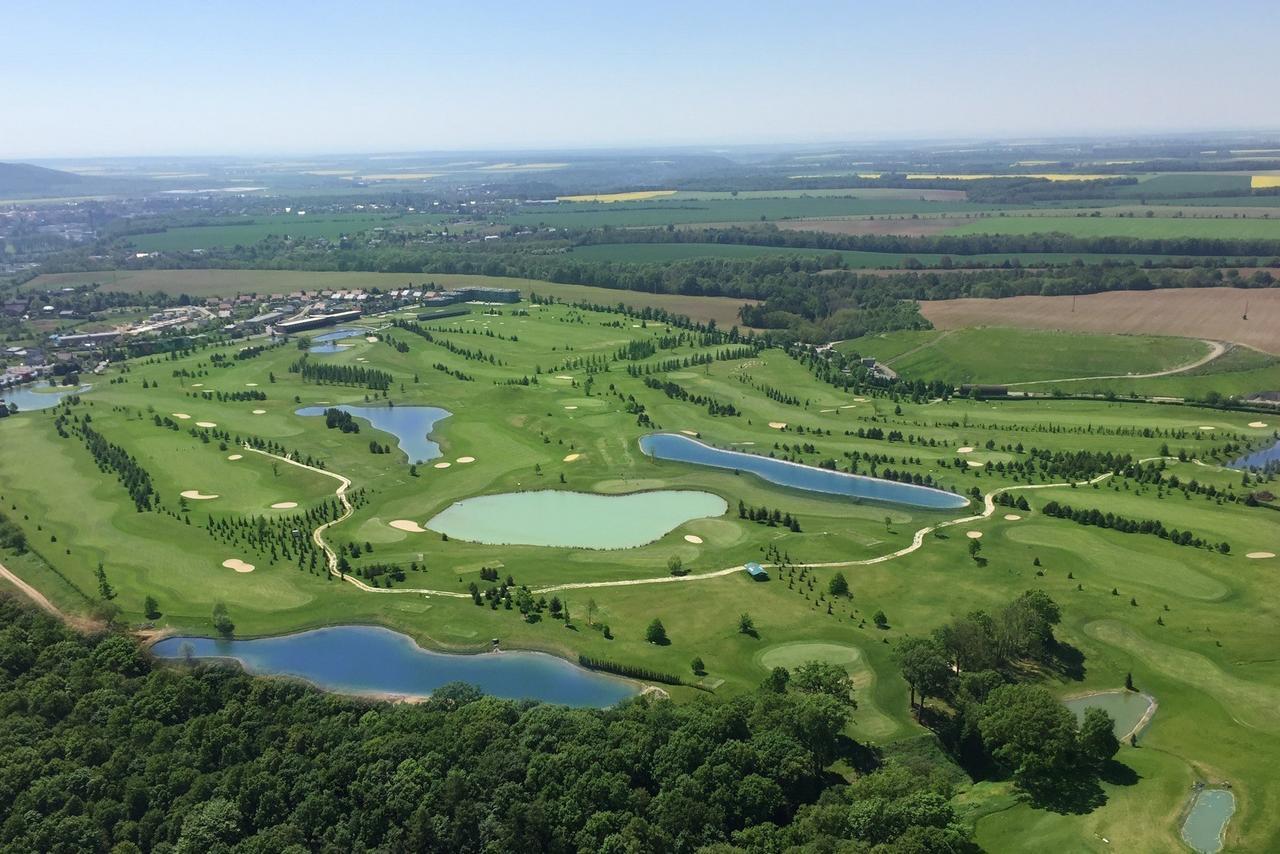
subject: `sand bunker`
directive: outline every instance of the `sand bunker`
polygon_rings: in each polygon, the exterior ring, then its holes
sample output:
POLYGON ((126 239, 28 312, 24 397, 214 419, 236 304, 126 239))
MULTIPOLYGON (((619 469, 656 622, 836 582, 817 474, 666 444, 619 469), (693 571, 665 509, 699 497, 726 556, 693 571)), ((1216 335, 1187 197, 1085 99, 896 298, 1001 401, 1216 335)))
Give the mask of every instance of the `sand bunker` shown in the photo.
POLYGON ((1276 556, 1274 552, 1260 551, 1247 553, 1246 557, 1250 559, 1270 559, 1276 556))
POLYGON ((685 534, 684 537, 685 541, 694 544, 703 544, 703 539, 697 535, 689 534, 685 534))
POLYGON ((1264 428, 1268 426, 1268 424, 1264 422, 1259 421, 1249 422, 1248 426, 1251 428, 1264 428))
POLYGON ((819 411, 821 412, 819 413, 832 413, 838 411, 835 409, 823 409, 819 411))
POLYGON ((681 433, 689 436, 696 437, 699 435, 696 431, 688 430, 684 430, 680 430, 681 433))
POLYGON ((582 457, 582 453, 573 453, 566 455, 563 459, 564 462, 572 462, 577 460, 582 457))
POLYGON ((777 422, 775 421, 767 423, 769 427, 775 429, 785 429, 788 423, 784 422, 777 422))
POLYGON ((982 462, 972 461, 967 461, 967 466, 975 468, 979 468, 983 466, 982 462))
POLYGON ((1201 425, 1198 429, 1202 431, 1211 431, 1217 429, 1212 426, 1207 426, 1201 425))
POLYGON ((195 383, 191 386, 194 388, 199 388, 203 387, 204 383, 195 383))
POLYGON ((983 533, 978 531, 966 531, 966 536, 971 539, 978 539, 983 537, 983 533))
POLYGON ((855 397, 854 400, 856 402, 867 402, 867 398, 863 397, 855 397))
POLYGON ((203 428, 213 428, 217 426, 216 422, 206 421, 197 421, 196 426, 203 428))
POLYGON ((1007 521, 1016 521, 1022 519, 1021 515, 1009 513, 1011 514, 1005 514, 1003 518, 1007 521))
POLYGON ((298 506, 298 502, 288 501, 278 502, 271 505, 271 509, 292 509, 298 506))
POLYGON ((239 454, 232 454, 227 457, 228 460, 233 461, 239 460, 243 458, 243 455, 239 454))
POLYGON ((410 520, 394 520, 389 523, 391 527, 402 531, 416 533, 422 533, 426 530, 415 522, 410 520))
POLYGON ((957 448, 957 453, 962 454, 972 453, 974 451, 974 447, 969 446, 957 448))
POLYGON ((567 380, 571 380, 574 378, 569 375, 556 375, 556 379, 567 380))
POLYGON ((357 357, 356 361, 361 362, 368 362, 367 358, 361 357, 357 357))
POLYGON ((854 404, 849 404, 847 405, 843 405, 838 408, 843 409, 856 408, 854 404))
POLYGON ((372 343, 377 342, 378 340, 377 336, 366 336, 366 341, 372 343))
POLYGON ((257 383, 253 382, 248 382, 244 384, 247 386, 245 387, 257 387, 258 385, 257 383))
POLYGON ((180 420, 186 420, 191 418, 190 414, 182 413, 171 413, 172 417, 176 418, 180 420))
POLYGON ((457 458, 456 462, 460 464, 466 464, 471 463, 475 461, 475 457, 471 456, 463 456, 458 458, 457 458))
POLYGON ((180 493, 183 498, 195 500, 208 500, 215 499, 219 497, 217 494, 204 494, 197 490, 187 490, 180 493))
POLYGON ((434 464, 434 468, 439 469, 444 469, 450 467, 451 463, 447 462, 441 462, 434 464))
POLYGON ((232 558, 222 562, 222 566, 226 568, 232 569, 240 573, 246 573, 254 571, 255 566, 239 559, 232 558))
POLYGON ((257 415, 265 414, 267 410, 260 409, 256 409, 252 411, 252 414, 257 415))
POLYGON ((565 411, 566 410, 574 410, 578 409, 578 406, 574 405, 568 405, 564 406, 565 411))

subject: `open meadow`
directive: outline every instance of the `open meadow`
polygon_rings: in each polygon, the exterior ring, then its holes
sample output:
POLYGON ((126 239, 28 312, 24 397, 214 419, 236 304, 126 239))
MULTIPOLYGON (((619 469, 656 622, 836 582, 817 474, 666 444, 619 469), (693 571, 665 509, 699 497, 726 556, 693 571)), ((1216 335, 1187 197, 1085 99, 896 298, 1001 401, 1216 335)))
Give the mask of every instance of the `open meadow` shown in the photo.
MULTIPOLYGON (((976 609, 992 610, 1029 589, 1042 588, 1062 606, 1058 636, 1083 656, 1079 666, 1038 676, 1059 697, 1121 687, 1127 674, 1160 705, 1140 740, 1117 755, 1127 774, 1104 782, 1105 804, 1081 816, 1031 808, 998 782, 968 784, 957 802, 986 844, 1023 834, 1039 847, 1104 850, 1096 835, 1128 850, 1177 850, 1177 819, 1193 779, 1229 780, 1238 799, 1228 844, 1257 851, 1279 844, 1271 758, 1256 745, 1280 737, 1280 670, 1273 653, 1277 558, 1246 557, 1279 551, 1272 509, 1244 505, 1241 473, 1218 467, 1241 450, 1270 442, 1276 429, 1240 412, 1094 401, 980 401, 847 389, 824 381, 800 358, 738 337, 617 312, 523 302, 420 323, 411 312, 361 319, 358 332, 317 353, 310 338, 203 344, 114 364, 74 403, 0 419, 0 511, 24 531, 32 549, 3 563, 65 609, 83 613, 100 599, 104 576, 127 620, 166 632, 209 635, 214 604, 224 603, 239 637, 274 635, 335 624, 376 624, 404 632, 428 648, 476 652, 492 645, 616 662, 682 678, 673 696, 732 696, 757 686, 773 667, 818 658, 844 666, 857 688, 851 737, 885 751, 908 750, 930 737, 911 715, 894 655, 898 644, 976 609), (639 440, 655 431, 797 463, 934 486, 972 501, 949 510, 781 487, 739 469, 657 460, 641 451, 639 440), (1049 500, 1166 524, 1230 549, 1181 545, 1157 536, 1089 526, 1041 512, 1049 500), (710 500, 672 520, 621 508, 660 490, 710 500), (547 493, 585 493, 592 517, 538 510, 547 493), (1158 483, 1117 469, 1172 454, 1158 483), (467 502, 480 496, 527 508, 465 516, 467 502), (494 590, 512 588, 555 603, 528 611, 494 590), (740 567, 753 560, 768 565, 769 581, 752 581, 740 567), (670 643, 647 643, 646 625, 660 617, 670 643), (427 428, 415 419, 421 406, 445 409, 427 428), (439 532, 446 512, 464 516, 451 537, 439 532), (511 522, 538 514, 539 528, 517 532, 511 522), (600 545, 635 530, 640 544, 600 545), (848 580, 849 595, 831 592, 837 572, 848 580), (1026 509, 993 503, 1003 490, 1026 509)), ((1036 333, 1000 332, 988 357, 979 334, 932 332, 887 335, 877 356, 934 375, 952 358, 967 360, 975 378, 997 377, 1006 357, 1023 380, 1045 380, 1125 359, 1142 371, 1176 365, 1205 353, 1200 341, 1098 336, 1044 346, 1036 333)), ((203 272, 122 274, 115 287, 218 292, 406 283, 424 277, 203 272)), ((601 290, 557 285, 558 296, 600 298, 601 290)))

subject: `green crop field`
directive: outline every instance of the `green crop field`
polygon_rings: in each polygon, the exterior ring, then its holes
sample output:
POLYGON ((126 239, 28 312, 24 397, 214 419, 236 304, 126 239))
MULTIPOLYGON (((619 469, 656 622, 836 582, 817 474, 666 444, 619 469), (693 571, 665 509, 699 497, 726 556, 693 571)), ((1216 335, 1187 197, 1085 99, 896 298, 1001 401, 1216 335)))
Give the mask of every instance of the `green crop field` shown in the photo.
POLYGON ((413 214, 397 217, 389 217, 377 214, 344 213, 336 214, 279 215, 256 217, 249 221, 237 221, 224 225, 218 224, 170 228, 161 232, 131 235, 126 239, 141 251, 178 251, 252 245, 270 236, 301 238, 323 238, 334 240, 343 235, 383 227, 409 228, 429 226, 443 221, 443 217, 430 214, 413 214))
POLYGON ((1102 215, 1066 217, 1034 216, 989 217, 948 229, 945 234, 1025 234, 1062 233, 1079 237, 1095 237, 1116 236, 1156 239, 1167 238, 1198 237, 1224 239, 1280 239, 1280 219, 1244 218, 1236 219, 1157 217, 1119 217, 1102 215))
POLYGON ((1138 184, 1132 186, 1117 188, 1116 195, 1135 197, 1151 194, 1217 193, 1237 191, 1247 193, 1250 188, 1250 176, 1239 174, 1205 173, 1163 173, 1149 176, 1141 176, 1138 184))
MULTIPOLYGON (((1084 656, 1081 672, 1044 672, 1041 682, 1060 696, 1121 687, 1127 672, 1160 706, 1138 744, 1117 754, 1125 774, 1102 781, 1105 803, 1081 815, 1033 809, 995 781, 967 784, 956 802, 987 846, 1078 850, 1105 836, 1116 850, 1178 850, 1177 817, 1193 779, 1230 780, 1239 803, 1226 838, 1230 849, 1266 850, 1280 844, 1270 743, 1280 736, 1280 666, 1274 657, 1277 560, 1245 557, 1276 548, 1274 510, 1245 505, 1240 473, 1218 467, 1241 447, 1264 445, 1275 427, 1249 427, 1257 415, 1177 406, 1096 401, 946 401, 828 385, 788 353, 617 313, 523 303, 430 323, 431 339, 388 325, 395 317, 367 317, 340 353, 308 355, 304 364, 350 368, 342 384, 293 372, 303 352, 293 340, 238 359, 244 341, 112 364, 77 404, 0 419, 0 510, 26 533, 33 552, 0 560, 63 608, 86 612, 98 598, 99 561, 127 621, 141 625, 146 595, 158 600, 157 629, 209 635, 213 604, 224 602, 241 636, 272 635, 321 625, 371 623, 398 629, 429 648, 475 651, 500 637, 502 646, 608 659, 694 679, 689 661, 700 656, 713 697, 731 697, 760 683, 772 665, 817 657, 845 666, 858 690, 851 738, 893 750, 931 739, 910 713, 894 655, 897 644, 976 609, 995 609, 1027 589, 1042 588, 1063 608, 1057 635, 1084 656), (688 520, 641 547, 608 550, 533 545, 487 545, 410 530, 467 497, 548 489, 617 495, 660 489, 706 490, 726 500, 727 514, 688 520), (653 430, 694 432, 708 443, 869 474, 905 473, 966 495, 1021 487, 1031 509, 932 511, 777 487, 744 472, 649 460, 636 443, 653 430), (294 414, 301 405, 437 405, 452 412, 432 429, 441 455, 413 468, 395 438, 358 419, 359 434, 326 428, 324 419, 294 414), (1153 459, 1166 448, 1187 461, 1169 460, 1168 474, 1214 487, 1212 495, 1102 471, 1075 488, 1041 465, 1016 475, 1009 466, 1086 453, 1153 459), (1231 545, 1228 553, 1051 518, 1039 512, 1049 500, 1162 522, 1231 545), (491 569, 540 595, 565 599, 575 619, 525 621, 519 611, 472 601, 468 585, 490 586, 481 571, 491 569), (321 535, 348 558, 356 585, 307 560, 315 515, 333 506, 337 479, 350 478, 355 510, 321 535), (80 436, 87 427, 120 448, 149 474, 158 506, 139 512, 116 471, 101 469, 80 436), (792 513, 800 531, 741 519, 738 502, 792 513), (784 554, 768 583, 751 582, 736 566, 784 554), (298 459, 324 462, 321 473, 243 447, 269 442, 298 459), (351 382, 359 368, 389 373, 386 392, 351 382), (671 644, 647 644, 644 627, 658 616, 671 644), (849 579, 850 598, 826 593, 837 570, 849 579), (397 564, 406 575, 388 588, 377 564, 397 564), (981 533, 981 562, 970 557, 968 532, 981 533), (673 557, 691 574, 668 584, 673 557), (737 630, 743 612, 754 617, 755 635, 737 630), (253 565, 251 573, 222 566, 229 558, 253 565)), ((1050 378, 1120 362, 1154 370, 1193 359, 1205 349, 1196 341, 977 330, 905 333, 841 345, 930 371, 963 370, 981 379, 1050 378)), ((188 286, 284 291, 339 280, 320 274, 192 273, 188 286)), ((609 303, 643 296, 530 282, 539 292, 609 303)), ((163 277, 181 292, 175 273, 150 273, 116 283, 147 290, 163 277)), ((332 274, 353 285, 425 277, 332 274)), ((1243 372, 1275 369, 1246 354, 1230 356, 1243 372)), ((677 701, 705 693, 672 686, 677 701)))
POLYGON ((1096 335, 991 327, 937 332, 895 332, 843 342, 841 349, 882 360, 906 378, 939 378, 955 384, 972 383, 998 384, 1082 377, 1154 373, 1189 365, 1210 352, 1204 342, 1180 338, 1145 336, 1096 335))

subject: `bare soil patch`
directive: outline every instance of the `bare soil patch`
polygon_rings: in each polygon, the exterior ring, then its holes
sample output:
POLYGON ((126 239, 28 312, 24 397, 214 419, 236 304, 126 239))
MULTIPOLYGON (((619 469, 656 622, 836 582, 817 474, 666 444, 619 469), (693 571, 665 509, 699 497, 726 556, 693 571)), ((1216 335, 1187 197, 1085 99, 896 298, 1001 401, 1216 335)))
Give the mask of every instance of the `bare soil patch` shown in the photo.
POLYGON ((920 302, 921 313, 939 329, 994 326, 1104 333, 1162 335, 1207 338, 1247 345, 1280 356, 1280 289, 1189 288, 1146 291, 1120 291, 1080 296, 1021 296, 1002 299, 964 299, 920 302), (1247 321, 1244 312, 1246 300, 1248 304, 1247 321))

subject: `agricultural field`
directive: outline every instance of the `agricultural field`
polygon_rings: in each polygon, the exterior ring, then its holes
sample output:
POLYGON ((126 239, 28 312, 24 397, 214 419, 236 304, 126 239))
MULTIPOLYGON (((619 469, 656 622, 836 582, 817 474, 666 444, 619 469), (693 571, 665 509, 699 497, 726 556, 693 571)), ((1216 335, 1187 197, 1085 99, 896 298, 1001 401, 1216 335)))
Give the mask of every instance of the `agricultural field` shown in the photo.
POLYGON ((249 221, 210 225, 175 227, 160 232, 129 235, 127 240, 141 251, 179 251, 253 245, 270 236, 301 238, 323 238, 335 240, 343 235, 380 227, 413 228, 434 225, 444 221, 444 217, 432 214, 415 214, 393 217, 376 214, 333 214, 281 215, 256 217, 249 221))
POLYGON ((1113 292, 1077 296, 1020 296, 1004 299, 964 299, 920 302, 921 313, 939 330, 983 326, 996 326, 1134 335, 1154 335, 1212 339, 1245 345, 1268 353, 1280 355, 1280 292, 1272 289, 1190 288, 1169 290, 1113 292))
POLYGON ((1159 239, 1194 237, 1225 239, 1280 239, 1280 219, 1250 218, 1169 217, 1103 216, 1013 216, 987 217, 950 228, 943 234, 1027 234, 1062 233, 1078 237, 1104 237, 1111 236, 1159 239))
MULTIPOLYGON (((787 352, 622 313, 525 302, 433 322, 417 331, 392 325, 412 314, 371 317, 333 353, 307 353, 308 341, 219 343, 112 365, 75 404, 0 418, 0 510, 26 533, 32 551, 2 562, 62 608, 87 612, 102 593, 99 563, 127 620, 163 631, 208 635, 213 605, 223 602, 241 638, 336 624, 373 624, 397 629, 430 649, 478 652, 500 637, 502 647, 597 658, 681 676, 695 686, 670 686, 673 697, 733 696, 759 684, 773 667, 820 657, 847 669, 857 689, 851 737, 884 750, 908 749, 929 735, 912 717, 894 656, 897 645, 978 608, 992 610, 1029 589, 1042 588, 1063 608, 1056 635, 1084 658, 1079 668, 1040 673, 1038 681, 1063 698, 1133 682, 1160 702, 1150 726, 1116 757, 1125 773, 1102 781, 1105 803, 1078 816, 1032 808, 993 781, 966 785, 956 804, 991 847, 1018 836, 1071 850, 1097 835, 1126 850, 1177 850, 1177 814, 1193 779, 1230 780, 1238 802, 1227 845, 1257 851, 1280 844, 1273 820, 1280 802, 1262 740, 1280 738, 1280 667, 1273 657, 1276 559, 1245 556, 1277 551, 1271 509, 1243 505, 1241 474, 1218 465, 1243 448, 1267 444, 1275 431, 1248 414, 1179 406, 1088 401, 948 401, 828 385, 787 352), (536 494, 548 490, 580 492, 609 502, 670 489, 719 496, 728 510, 687 519, 639 546, 614 548, 479 542, 433 530, 435 516, 475 497, 536 494), (658 430, 813 466, 825 460, 868 474, 906 473, 960 494, 1023 496, 1025 511, 982 502, 947 511, 783 488, 738 470, 656 461, 639 450, 639 439, 658 430), (1172 452, 1166 473, 1214 487, 1213 496, 1090 469, 1077 478, 1043 469, 1015 475, 1033 449, 1152 458, 1172 452), (449 411, 428 429, 439 451, 411 456, 399 446, 425 436, 384 432, 357 411, 354 434, 298 409, 343 405, 408 416, 424 405, 449 411), (1050 501, 1145 518, 1231 544, 1226 553, 1051 517, 1042 511, 1050 501), (522 620, 521 612, 472 594, 509 575, 536 597, 558 597, 574 618, 522 620), (154 505, 140 510, 116 470, 101 468, 84 439, 86 429, 119 448, 148 474, 154 505), (795 528, 743 519, 738 504, 793 516, 795 528), (341 553, 347 578, 331 575, 313 537, 341 553), (751 560, 770 564, 771 580, 755 583, 739 568, 751 560), (670 643, 647 643, 646 625, 660 617, 670 643), (350 481, 351 514, 337 513, 342 478, 350 481), (837 571, 847 577, 850 596, 828 593, 837 571), (160 616, 143 615, 145 597, 154 596, 160 616), (696 655, 706 675, 690 673, 696 655)), ((1030 380, 1126 360, 1143 369, 1180 364, 1204 353, 1199 341, 985 331, 887 335, 878 356, 908 362, 935 350, 993 377, 1004 359, 1030 380)), ((227 270, 224 282, 284 292, 303 285, 227 270)), ((596 534, 637 522, 604 518, 596 534)), ((576 521, 550 516, 549 530, 576 521)))

